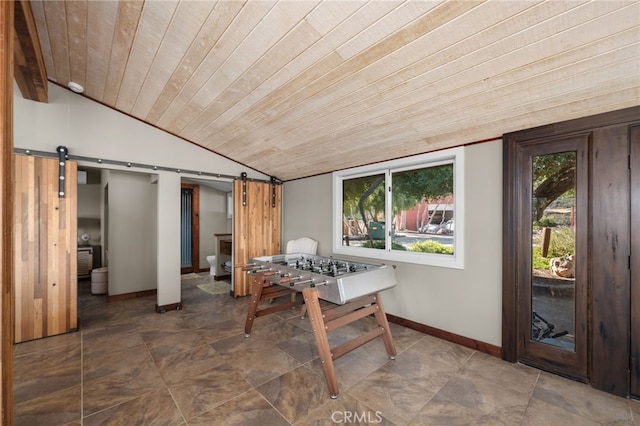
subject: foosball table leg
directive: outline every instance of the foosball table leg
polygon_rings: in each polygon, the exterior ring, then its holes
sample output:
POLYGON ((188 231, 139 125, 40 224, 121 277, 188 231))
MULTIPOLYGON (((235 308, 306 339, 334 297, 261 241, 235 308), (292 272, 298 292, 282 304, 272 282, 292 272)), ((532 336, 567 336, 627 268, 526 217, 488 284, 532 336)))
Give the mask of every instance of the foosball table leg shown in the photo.
POLYGON ((317 292, 309 288, 304 288, 303 293, 307 315, 311 324, 313 333, 327 384, 331 399, 337 399, 339 391, 337 379, 324 321, 317 292))
POLYGON ((374 314, 376 320, 379 327, 383 328, 384 332, 382 335, 385 347, 390 359, 395 359, 397 355, 396 350, 390 330, 389 324, 386 315, 382 302, 380 295, 376 293, 376 303, 379 308, 374 314))
POLYGON ((263 284, 264 278, 262 274, 256 274, 251 284, 251 291, 250 302, 245 325, 245 337, 250 337, 250 335, 253 323, 256 316, 257 308, 262 296, 263 284))

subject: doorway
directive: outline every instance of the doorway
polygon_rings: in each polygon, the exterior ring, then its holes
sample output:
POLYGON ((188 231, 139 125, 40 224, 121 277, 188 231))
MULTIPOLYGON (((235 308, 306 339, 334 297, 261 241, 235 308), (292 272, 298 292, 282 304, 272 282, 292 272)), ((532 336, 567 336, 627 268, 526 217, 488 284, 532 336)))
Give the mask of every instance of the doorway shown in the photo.
POLYGON ((637 184, 631 184, 639 172, 630 165, 639 163, 640 136, 634 132, 640 122, 640 109, 638 107, 506 135, 504 140, 503 267, 503 359, 523 363, 570 378, 589 383, 594 387, 620 396, 637 395, 638 365, 639 344, 633 336, 640 333, 640 320, 631 313, 640 308, 640 283, 630 278, 637 259, 631 257, 631 243, 639 238, 635 226, 640 195, 637 184))
POLYGON ((181 183, 181 274, 199 272, 199 186, 194 184, 181 183))

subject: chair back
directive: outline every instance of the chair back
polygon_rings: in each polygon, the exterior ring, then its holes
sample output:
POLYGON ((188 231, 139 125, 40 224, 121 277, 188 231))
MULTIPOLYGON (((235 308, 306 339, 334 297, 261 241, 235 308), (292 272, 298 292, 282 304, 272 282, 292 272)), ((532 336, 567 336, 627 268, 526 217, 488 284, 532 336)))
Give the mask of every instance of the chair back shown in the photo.
POLYGON ((303 237, 296 239, 288 241, 286 247, 286 253, 302 253, 306 254, 315 255, 317 251, 318 242, 315 240, 308 237, 303 237))

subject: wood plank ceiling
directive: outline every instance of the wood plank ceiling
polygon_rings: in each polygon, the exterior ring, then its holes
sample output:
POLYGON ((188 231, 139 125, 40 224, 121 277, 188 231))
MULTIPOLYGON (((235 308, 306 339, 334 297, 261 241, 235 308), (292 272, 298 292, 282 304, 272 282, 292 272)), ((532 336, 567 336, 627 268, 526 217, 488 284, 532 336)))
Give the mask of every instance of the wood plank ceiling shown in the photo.
POLYGON ((73 1, 31 0, 49 80, 65 86, 72 80, 84 86, 86 96, 260 171, 284 181, 496 137, 503 133, 640 104, 640 1, 438 1, 353 0, 299 1, 73 1))

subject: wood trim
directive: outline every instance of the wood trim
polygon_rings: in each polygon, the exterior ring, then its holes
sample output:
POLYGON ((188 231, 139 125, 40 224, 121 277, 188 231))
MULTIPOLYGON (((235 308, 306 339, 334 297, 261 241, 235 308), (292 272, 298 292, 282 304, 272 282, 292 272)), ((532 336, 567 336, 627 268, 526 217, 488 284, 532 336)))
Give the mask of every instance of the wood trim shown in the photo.
POLYGON ((459 335, 406 319, 386 313, 386 316, 389 322, 397 324, 438 338, 469 348, 497 357, 501 357, 502 353, 502 349, 500 347, 470 338, 459 335))
POLYGON ((192 225, 192 265, 190 270, 184 270, 190 268, 182 268, 181 273, 195 272, 200 270, 199 247, 200 247, 199 238, 200 233, 199 212, 199 185, 195 184, 181 183, 181 189, 187 188, 192 190, 192 215, 191 219, 192 225))
POLYGON ((15 80, 22 95, 25 99, 46 103, 48 102, 48 86, 46 70, 31 5, 28 0, 19 0, 15 2, 15 34, 14 57, 15 62, 14 66, 15 80))
POLYGON ((2 143, 0 150, 0 215, 2 234, 0 241, 0 375, 1 379, 0 390, 0 424, 7 425, 13 424, 13 293, 14 280, 13 251, 13 212, 14 196, 13 180, 14 174, 13 151, 13 85, 14 1, 2 1, 0 5, 0 128, 2 143))
POLYGON ((182 308, 182 303, 178 302, 179 303, 174 303, 160 306, 156 305, 155 309, 157 313, 164 313, 168 311, 175 310, 181 310, 182 308))
POLYGON ((519 187, 517 183, 520 179, 516 165, 517 148, 515 141, 505 136, 503 143, 503 210, 502 218, 503 222, 502 251, 502 359, 511 362, 517 362, 517 332, 518 328, 517 305, 517 272, 512 258, 518 243, 519 234, 516 230, 516 218, 511 212, 512 206, 516 205, 516 201, 519 197, 519 187))
POLYGON ((114 295, 107 295, 107 302, 113 302, 133 299, 141 297, 153 296, 157 294, 157 289, 150 290, 146 290, 129 293, 114 295))
POLYGON ((631 209, 631 218, 637 218, 631 221, 630 239, 631 265, 635 265, 636 269, 631 268, 630 284, 631 282, 630 297, 630 325, 631 329, 630 354, 630 393, 636 397, 640 397, 640 280, 640 273, 638 270, 640 263, 640 231, 638 218, 640 217, 640 125, 636 126, 632 126, 630 130, 630 177, 631 199, 630 207, 631 209))

